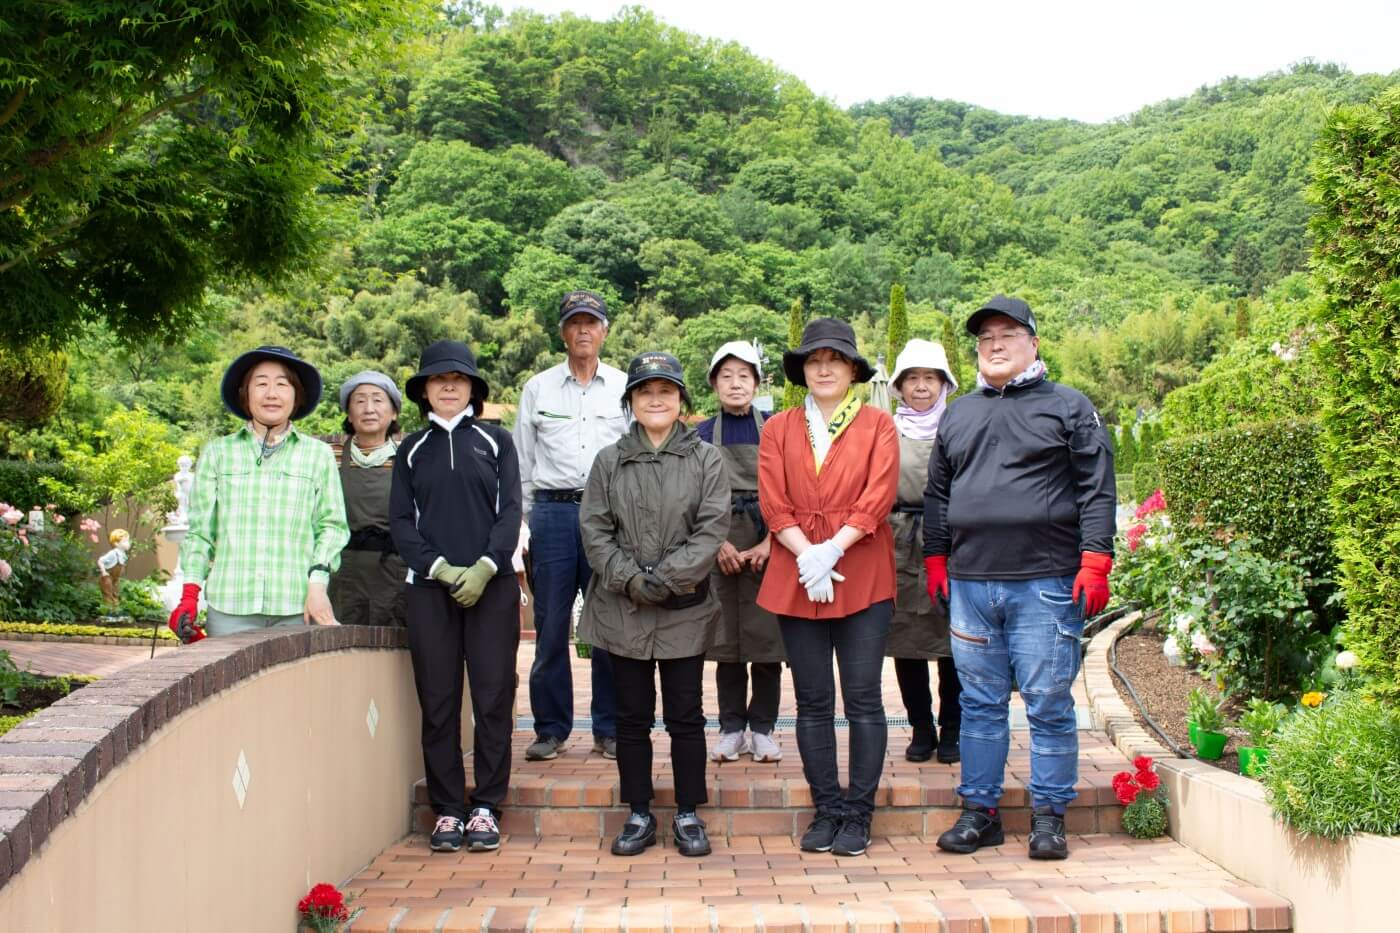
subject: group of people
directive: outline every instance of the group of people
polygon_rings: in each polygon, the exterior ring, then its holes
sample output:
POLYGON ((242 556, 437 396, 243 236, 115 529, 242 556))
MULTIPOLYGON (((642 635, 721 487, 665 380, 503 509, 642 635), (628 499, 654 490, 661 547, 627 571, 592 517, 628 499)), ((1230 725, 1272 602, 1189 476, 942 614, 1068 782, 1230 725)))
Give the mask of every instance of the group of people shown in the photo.
POLYGON ((632 856, 657 843, 651 736, 659 687, 677 801, 670 834, 682 855, 704 856, 712 847, 698 808, 706 803, 706 761, 781 760, 775 732, 784 663, 790 670, 797 708, 796 741, 816 811, 800 847, 852 856, 865 851, 888 742, 881 673, 890 656, 913 733, 905 758, 961 763, 963 814, 937 844, 958 853, 1003 841, 999 813, 1012 682, 1023 696, 1032 732, 1032 858, 1065 858, 1064 808, 1073 799, 1078 744, 1071 694, 1084 620, 1107 604, 1114 518, 1113 464, 1104 426, 1084 395, 1046 379, 1033 313, 1023 301, 997 296, 966 322, 978 345, 977 389, 949 403, 958 388, 942 346, 916 338, 899 353, 891 381, 896 413, 862 403, 856 387, 874 375, 846 322, 815 318, 782 361, 787 382, 806 387, 805 402, 766 419, 755 405, 764 365, 754 345, 737 340, 716 349, 707 375, 721 410, 692 428, 690 388, 679 360, 661 349, 636 355, 625 373, 600 361, 609 321, 602 296, 574 290, 558 306, 565 360, 525 383, 512 432, 481 419, 490 390, 466 344, 444 340, 427 347, 403 394, 386 374, 360 372, 339 389, 347 436, 339 465, 329 446, 299 433, 292 423, 315 408, 323 389, 317 369, 282 347, 261 347, 234 360, 222 382, 224 403, 245 425, 206 446, 199 460, 180 562, 187 583, 169 624, 186 641, 282 624, 406 624, 420 709, 428 796, 438 817, 429 842, 435 851, 495 850, 510 771, 523 562, 535 600, 536 651, 528 687, 535 734, 525 757, 548 762, 566 752, 574 721, 570 647, 574 599, 585 594, 576 637, 590 646, 592 752, 615 759, 628 816, 611 849, 632 856), (702 687, 705 660, 714 660, 721 733, 707 756, 702 687), (472 698, 474 781, 468 797, 459 732, 464 688, 472 698), (846 781, 838 771, 835 701, 838 675, 850 742, 846 781), (396 440, 404 395, 422 411, 427 427, 396 440), (930 687, 930 660, 937 664, 937 717, 930 687))

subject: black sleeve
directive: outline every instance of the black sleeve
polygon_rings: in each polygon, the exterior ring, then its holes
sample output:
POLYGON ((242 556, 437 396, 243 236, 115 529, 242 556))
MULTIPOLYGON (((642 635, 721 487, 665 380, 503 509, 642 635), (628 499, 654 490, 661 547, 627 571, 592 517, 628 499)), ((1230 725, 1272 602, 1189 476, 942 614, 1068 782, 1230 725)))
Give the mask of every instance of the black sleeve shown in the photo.
POLYGON ((522 491, 519 458, 511 435, 503 429, 492 429, 492 436, 498 446, 498 503, 496 515, 489 537, 486 556, 496 564, 499 573, 513 573, 513 557, 518 543, 522 518, 522 491))
MULTIPOLYGON (((396 549, 399 554, 416 575, 427 578, 431 567, 441 553, 429 546, 420 533, 416 521, 416 508, 412 483, 413 475, 406 455, 395 456, 391 479, 389 514, 390 533, 396 549)), ((410 435, 400 446, 400 450, 413 450, 420 435, 410 435)))
POLYGON ((951 540, 947 517, 952 471, 944 444, 944 433, 940 430, 930 453, 928 477, 924 493, 923 552, 924 556, 949 555, 951 540))
POLYGON ((1087 398, 1079 393, 1070 408, 1070 460, 1079 511, 1080 550, 1112 554, 1116 522, 1116 485, 1112 454, 1105 427, 1099 415, 1087 398))

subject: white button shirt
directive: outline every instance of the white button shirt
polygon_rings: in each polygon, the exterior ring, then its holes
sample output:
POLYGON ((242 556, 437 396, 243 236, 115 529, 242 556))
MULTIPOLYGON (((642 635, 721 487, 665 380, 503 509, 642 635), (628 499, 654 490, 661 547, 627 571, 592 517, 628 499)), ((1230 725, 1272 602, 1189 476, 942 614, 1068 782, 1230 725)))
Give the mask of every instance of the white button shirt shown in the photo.
POLYGON ((530 515, 535 490, 579 490, 584 487, 595 456, 605 447, 618 441, 627 428, 628 419, 620 407, 627 374, 600 361, 595 376, 585 388, 571 373, 566 361, 529 378, 521 394, 513 436, 519 459, 525 516, 530 515))

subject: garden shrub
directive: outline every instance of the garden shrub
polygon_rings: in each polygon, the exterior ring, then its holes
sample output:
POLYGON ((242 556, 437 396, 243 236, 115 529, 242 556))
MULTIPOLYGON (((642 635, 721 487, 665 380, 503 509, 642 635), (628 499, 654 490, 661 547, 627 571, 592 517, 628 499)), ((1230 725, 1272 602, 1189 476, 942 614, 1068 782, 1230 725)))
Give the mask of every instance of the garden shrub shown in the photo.
POLYGON ((1322 459, 1331 478, 1330 496, 1336 531, 1339 574, 1347 605, 1346 642, 1383 692, 1400 695, 1400 502, 1400 447, 1394 430, 1400 408, 1400 200, 1400 87, 1391 87, 1368 104, 1338 107, 1329 117, 1316 144, 1312 198, 1318 209, 1310 222, 1315 245, 1313 269, 1324 296, 1316 319, 1321 331, 1317 354, 1324 374, 1322 459))
POLYGON ((10 503, 26 513, 36 504, 56 503, 66 512, 76 511, 82 503, 58 502, 41 481, 44 476, 65 483, 72 483, 75 479, 72 468, 62 462, 54 461, 0 460, 0 502, 10 503))
POLYGON ((1133 470, 1131 483, 1133 491, 1145 497, 1155 490, 1161 488, 1160 471, 1155 458, 1151 460, 1143 460, 1136 463, 1133 470))
POLYGON ((1317 709, 1301 708, 1284 722, 1272 740, 1269 765, 1260 778, 1275 813, 1298 832, 1308 835, 1335 838, 1358 832, 1400 835, 1400 710, 1356 693, 1344 693, 1328 699, 1317 709))
MULTIPOLYGON (((0 636, 7 633, 14 634, 93 637, 112 637, 138 639, 148 639, 152 637, 153 626, 122 626, 0 620, 0 636)), ((156 638, 163 640, 176 640, 177 636, 165 625, 154 628, 156 638)))

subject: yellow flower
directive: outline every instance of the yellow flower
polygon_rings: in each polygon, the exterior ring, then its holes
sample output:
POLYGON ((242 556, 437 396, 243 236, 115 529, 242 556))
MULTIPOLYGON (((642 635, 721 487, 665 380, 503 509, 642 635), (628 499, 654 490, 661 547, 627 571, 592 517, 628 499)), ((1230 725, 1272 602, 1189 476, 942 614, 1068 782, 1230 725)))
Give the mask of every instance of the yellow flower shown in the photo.
POLYGON ((1311 708, 1316 708, 1320 706, 1326 696, 1322 692, 1312 691, 1302 695, 1300 701, 1302 705, 1311 708))

